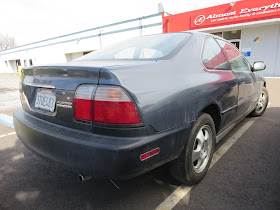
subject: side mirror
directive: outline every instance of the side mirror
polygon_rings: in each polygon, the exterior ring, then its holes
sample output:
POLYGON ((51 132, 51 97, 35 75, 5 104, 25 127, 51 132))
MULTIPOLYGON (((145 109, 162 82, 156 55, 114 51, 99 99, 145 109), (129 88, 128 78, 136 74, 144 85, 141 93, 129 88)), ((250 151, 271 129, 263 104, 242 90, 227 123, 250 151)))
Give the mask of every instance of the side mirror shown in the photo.
POLYGON ((256 61, 258 62, 254 62, 253 67, 253 71, 260 71, 265 69, 266 68, 266 64, 262 61, 256 61))

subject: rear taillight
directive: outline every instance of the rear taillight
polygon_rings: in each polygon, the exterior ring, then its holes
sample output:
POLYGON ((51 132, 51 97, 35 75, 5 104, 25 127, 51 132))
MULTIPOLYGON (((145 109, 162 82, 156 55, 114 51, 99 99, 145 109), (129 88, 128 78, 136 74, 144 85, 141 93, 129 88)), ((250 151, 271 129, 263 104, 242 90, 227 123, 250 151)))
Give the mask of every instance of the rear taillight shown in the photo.
POLYGON ((123 90, 117 87, 113 87, 99 86, 94 98, 93 121, 98 123, 119 124, 138 124, 142 122, 140 118, 137 110, 133 102, 127 95, 123 90))
POLYGON ((95 85, 80 85, 76 90, 74 100, 74 117, 77 119, 89 121, 92 121, 92 113, 93 101, 93 97, 94 91, 96 87, 95 85))
POLYGON ((94 91, 96 86, 90 85, 80 85, 77 89, 75 93, 74 108, 74 115, 76 119, 108 124, 140 124, 141 120, 136 107, 132 100, 128 96, 122 89, 118 87, 108 86, 99 86, 96 91, 94 96, 94 91))

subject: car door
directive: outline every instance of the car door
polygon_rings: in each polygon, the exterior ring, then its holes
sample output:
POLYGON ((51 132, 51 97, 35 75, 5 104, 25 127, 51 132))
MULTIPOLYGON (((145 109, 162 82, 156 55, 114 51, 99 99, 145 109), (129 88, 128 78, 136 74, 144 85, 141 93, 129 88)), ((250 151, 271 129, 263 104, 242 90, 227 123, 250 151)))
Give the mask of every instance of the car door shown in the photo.
POLYGON ((211 90, 212 100, 214 99, 219 106, 221 110, 221 124, 220 131, 221 131, 231 125, 235 119, 236 113, 236 108, 238 92, 238 83, 237 79, 231 69, 230 65, 225 56, 225 55, 220 47, 213 37, 207 37, 204 41, 204 45, 201 58, 202 58, 202 62, 209 73, 209 77, 215 75, 219 79, 214 82, 209 84, 209 90, 211 90), (214 91, 214 96, 212 95, 214 91), (212 90, 215 89, 215 91, 212 90))
POLYGON ((255 97, 257 93, 256 92, 254 86, 254 84, 256 81, 255 75, 252 73, 250 64, 248 62, 240 52, 233 46, 229 43, 223 40, 217 39, 217 40, 219 44, 222 48, 231 66, 231 68, 233 72, 238 79, 239 86, 238 91, 238 99, 237 106, 236 120, 238 120, 249 114, 250 110, 255 106, 255 97))

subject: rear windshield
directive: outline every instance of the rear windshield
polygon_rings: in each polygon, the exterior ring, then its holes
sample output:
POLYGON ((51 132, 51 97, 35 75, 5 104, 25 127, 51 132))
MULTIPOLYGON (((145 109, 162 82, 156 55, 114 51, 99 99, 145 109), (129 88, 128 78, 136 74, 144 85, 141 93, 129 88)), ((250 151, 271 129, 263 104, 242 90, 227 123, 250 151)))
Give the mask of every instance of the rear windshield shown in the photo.
POLYGON ((146 36, 133 38, 113 45, 111 45, 95 51, 75 60, 75 61, 96 60, 106 60, 127 59, 134 59, 138 60, 145 59, 156 59, 164 57, 170 54, 177 49, 184 40, 189 38, 192 35, 189 33, 171 33, 169 34, 162 34, 146 36))

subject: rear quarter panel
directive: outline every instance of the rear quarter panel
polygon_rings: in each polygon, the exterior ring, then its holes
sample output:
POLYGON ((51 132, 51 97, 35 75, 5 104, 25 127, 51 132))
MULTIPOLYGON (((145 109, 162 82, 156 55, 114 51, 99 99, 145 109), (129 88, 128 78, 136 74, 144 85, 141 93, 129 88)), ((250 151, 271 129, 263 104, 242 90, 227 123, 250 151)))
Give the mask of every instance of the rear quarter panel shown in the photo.
MULTIPOLYGON (((160 60, 151 62, 144 65, 137 65, 137 61, 135 61, 136 65, 104 68, 101 70, 100 77, 101 84, 112 84, 119 85, 125 88, 132 96, 139 108, 144 124, 153 126, 156 131, 161 131, 172 128, 197 119, 202 109, 210 104, 216 104, 219 108, 221 112, 231 106, 236 97, 237 87, 235 84, 235 78, 230 71, 206 71, 201 62, 200 56, 204 38, 204 35, 192 36, 178 54, 166 60, 160 60), (235 87, 236 91, 230 89, 235 87)), ((230 121, 234 116, 234 111, 230 113, 230 121)))

